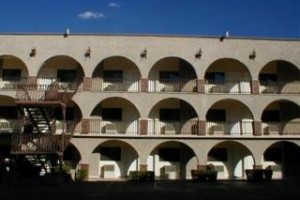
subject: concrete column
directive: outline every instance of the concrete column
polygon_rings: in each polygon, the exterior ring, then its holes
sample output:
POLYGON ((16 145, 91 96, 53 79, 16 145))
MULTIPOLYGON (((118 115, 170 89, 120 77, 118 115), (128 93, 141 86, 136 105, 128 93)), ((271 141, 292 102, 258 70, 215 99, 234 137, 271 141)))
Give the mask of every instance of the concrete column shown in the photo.
POLYGON ((88 77, 84 77, 83 82, 83 91, 90 91, 92 87, 92 78, 88 77))
POLYGON ((205 80, 201 79, 200 79, 198 80, 197 81, 197 92, 200 93, 205 93, 205 80))
POLYGON ((257 136, 261 136, 262 134, 262 126, 261 121, 254 121, 254 135, 257 136))
POLYGON ((147 135, 148 133, 148 120, 146 119, 140 119, 139 123, 141 124, 139 124, 140 130, 140 135, 147 135))
POLYGON ((144 78, 140 79, 141 88, 140 86, 141 89, 141 92, 148 92, 148 79, 147 78, 144 78))
POLYGON ((90 131, 90 120, 88 119, 82 119, 81 122, 81 133, 84 134, 88 134, 90 131))
POLYGON ((251 87, 252 85, 252 94, 259 94, 259 81, 257 80, 252 80, 251 85, 252 83, 251 87))

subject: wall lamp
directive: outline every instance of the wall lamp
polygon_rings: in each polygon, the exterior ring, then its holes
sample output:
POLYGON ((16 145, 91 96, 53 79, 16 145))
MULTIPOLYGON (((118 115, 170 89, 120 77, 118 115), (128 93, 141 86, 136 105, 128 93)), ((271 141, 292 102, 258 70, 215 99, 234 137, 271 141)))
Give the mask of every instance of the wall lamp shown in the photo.
POLYGON ((147 57, 147 49, 146 48, 141 52, 140 57, 146 59, 147 57))
POLYGON ((86 51, 84 55, 85 55, 86 58, 90 58, 91 54, 91 51, 90 46, 86 51))
POLYGON ((36 48, 34 46, 31 50, 30 55, 29 53, 30 57, 35 57, 36 55, 36 48))
POLYGON ((256 56, 256 51, 254 50, 250 53, 249 58, 251 60, 255 60, 256 56))
POLYGON ((195 57, 197 59, 201 59, 202 55, 202 51, 201 48, 196 52, 195 57))

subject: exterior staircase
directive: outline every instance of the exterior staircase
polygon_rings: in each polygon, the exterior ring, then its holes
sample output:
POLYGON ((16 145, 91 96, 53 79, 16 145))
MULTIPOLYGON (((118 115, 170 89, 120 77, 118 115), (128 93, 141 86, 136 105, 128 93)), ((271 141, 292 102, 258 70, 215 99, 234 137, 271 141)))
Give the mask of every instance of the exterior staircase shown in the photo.
POLYGON ((65 129, 65 118, 66 108, 68 103, 76 92, 77 91, 68 91, 60 90, 58 83, 54 83, 46 87, 34 84, 25 84, 18 89, 15 102, 24 112, 24 128, 23 132, 12 136, 11 149, 11 154, 33 155, 54 154, 62 155, 72 137, 73 132, 66 134, 65 129), (55 124, 54 108, 61 108, 63 115, 63 130, 61 134, 55 134, 55 124))

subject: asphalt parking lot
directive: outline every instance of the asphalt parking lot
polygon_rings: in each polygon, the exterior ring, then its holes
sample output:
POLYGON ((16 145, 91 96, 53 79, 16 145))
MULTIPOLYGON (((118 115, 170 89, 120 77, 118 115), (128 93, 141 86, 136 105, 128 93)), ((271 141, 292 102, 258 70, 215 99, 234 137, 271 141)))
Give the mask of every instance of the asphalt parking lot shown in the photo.
POLYGON ((89 200, 114 200, 118 199, 143 200, 180 200, 219 199, 217 200, 228 199, 236 200, 241 199, 245 200, 252 199, 258 200, 259 199, 285 199, 287 200, 300 198, 300 180, 291 180, 287 181, 274 181, 263 183, 255 183, 244 181, 228 181, 206 182, 180 181, 166 181, 144 182, 112 181, 86 182, 77 183, 77 182, 55 186, 35 185, 28 185, 24 184, 20 185, 0 185, 0 199, 23 199, 30 200, 35 199, 52 200, 56 199, 89 200))

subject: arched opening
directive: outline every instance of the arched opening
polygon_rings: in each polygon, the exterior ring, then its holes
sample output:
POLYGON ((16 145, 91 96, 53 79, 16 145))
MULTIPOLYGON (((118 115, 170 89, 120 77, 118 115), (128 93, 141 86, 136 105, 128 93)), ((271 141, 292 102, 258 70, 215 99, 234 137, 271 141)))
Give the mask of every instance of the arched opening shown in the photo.
POLYGON ((174 57, 167 57, 160 60, 154 64, 149 73, 149 77, 148 91, 151 92, 197 92, 197 76, 194 67, 189 63, 182 58, 174 57))
POLYGON ((180 99, 172 98, 168 98, 170 99, 165 99, 157 103, 151 110, 148 117, 149 118, 148 123, 148 128, 149 134, 158 135, 180 135, 184 134, 189 135, 194 135, 198 134, 198 117, 196 112, 194 108, 187 102, 180 99))
POLYGON ((121 134, 137 135, 139 132, 138 128, 139 126, 139 119, 140 115, 137 109, 134 104, 125 99, 117 97, 112 97, 104 100, 96 106, 93 110, 91 114, 91 128, 90 133, 117 134, 121 134))
POLYGON ((120 56, 113 56, 108 58, 107 58, 100 62, 95 69, 92 75, 92 90, 97 91, 120 91, 139 92, 139 82, 141 75, 139 70, 135 63, 128 59, 124 57, 120 56))
POLYGON ((253 116, 250 110, 247 106, 240 102, 236 100, 230 99, 226 99, 217 102, 211 106, 206 115, 206 133, 210 135, 225 135, 248 136, 253 135, 254 131, 253 126, 253 116))
POLYGON ((209 151, 208 156, 207 162, 214 165, 216 170, 218 171, 218 179, 235 179, 246 178, 245 169, 252 169, 254 164, 254 158, 252 154, 249 149, 242 144, 237 142, 231 141, 226 141, 220 143, 216 145, 209 151))
POLYGON ((59 82, 60 89, 65 90, 77 90, 83 81, 84 73, 82 65, 72 57, 62 55, 58 55, 51 58, 45 61, 43 65, 40 69, 38 74, 38 78, 37 82, 40 87, 46 88, 55 82, 59 82))
POLYGON ((0 96, 0 111, 1 109, 0 116, 0 133, 17 133, 21 132, 22 128, 22 117, 23 113, 21 113, 18 107, 15 103, 15 101, 12 97, 4 96, 0 96))
POLYGON ((205 74, 205 92, 208 93, 251 93, 251 76, 248 69, 244 64, 237 60, 230 58, 224 58, 215 61, 210 65, 205 74))
POLYGON ((262 130, 264 135, 299 135, 300 131, 300 106, 288 100, 279 100, 271 103, 263 110, 261 118, 262 124, 262 130))
POLYGON ((270 166, 273 171, 273 178, 276 179, 300 178, 300 170, 299 172, 300 166, 300 147, 297 145, 293 143, 285 141, 281 141, 273 144, 269 147, 268 147, 264 153, 263 157, 265 167, 266 167, 270 166))
POLYGON ((29 75, 27 67, 24 62, 20 59, 12 55, 3 55, 1 56, 0 57, 0 88, 3 89, 17 89, 19 85, 26 83, 27 79, 29 75))
POLYGON ((90 178, 114 179, 119 178, 126 178, 129 174, 130 171, 138 171, 138 154, 134 148, 129 144, 125 142, 117 140, 109 140, 97 146, 93 151, 90 160, 90 178))
POLYGON ((300 70, 294 65, 289 62, 281 60, 276 60, 270 62, 263 67, 259 74, 260 92, 263 93, 269 93, 290 94, 299 94, 300 92, 300 70))
POLYGON ((187 179, 191 178, 191 170, 197 166, 197 160, 196 156, 194 152, 190 147, 183 143, 174 141, 169 141, 160 144, 151 151, 150 155, 147 160, 148 168, 154 172, 156 179, 172 179, 170 180, 179 179, 187 179))
POLYGON ((66 171, 72 175, 73 175, 73 180, 75 177, 75 170, 76 170, 79 163, 81 159, 81 156, 79 151, 74 145, 70 143, 66 148, 63 155, 63 160, 66 171))

